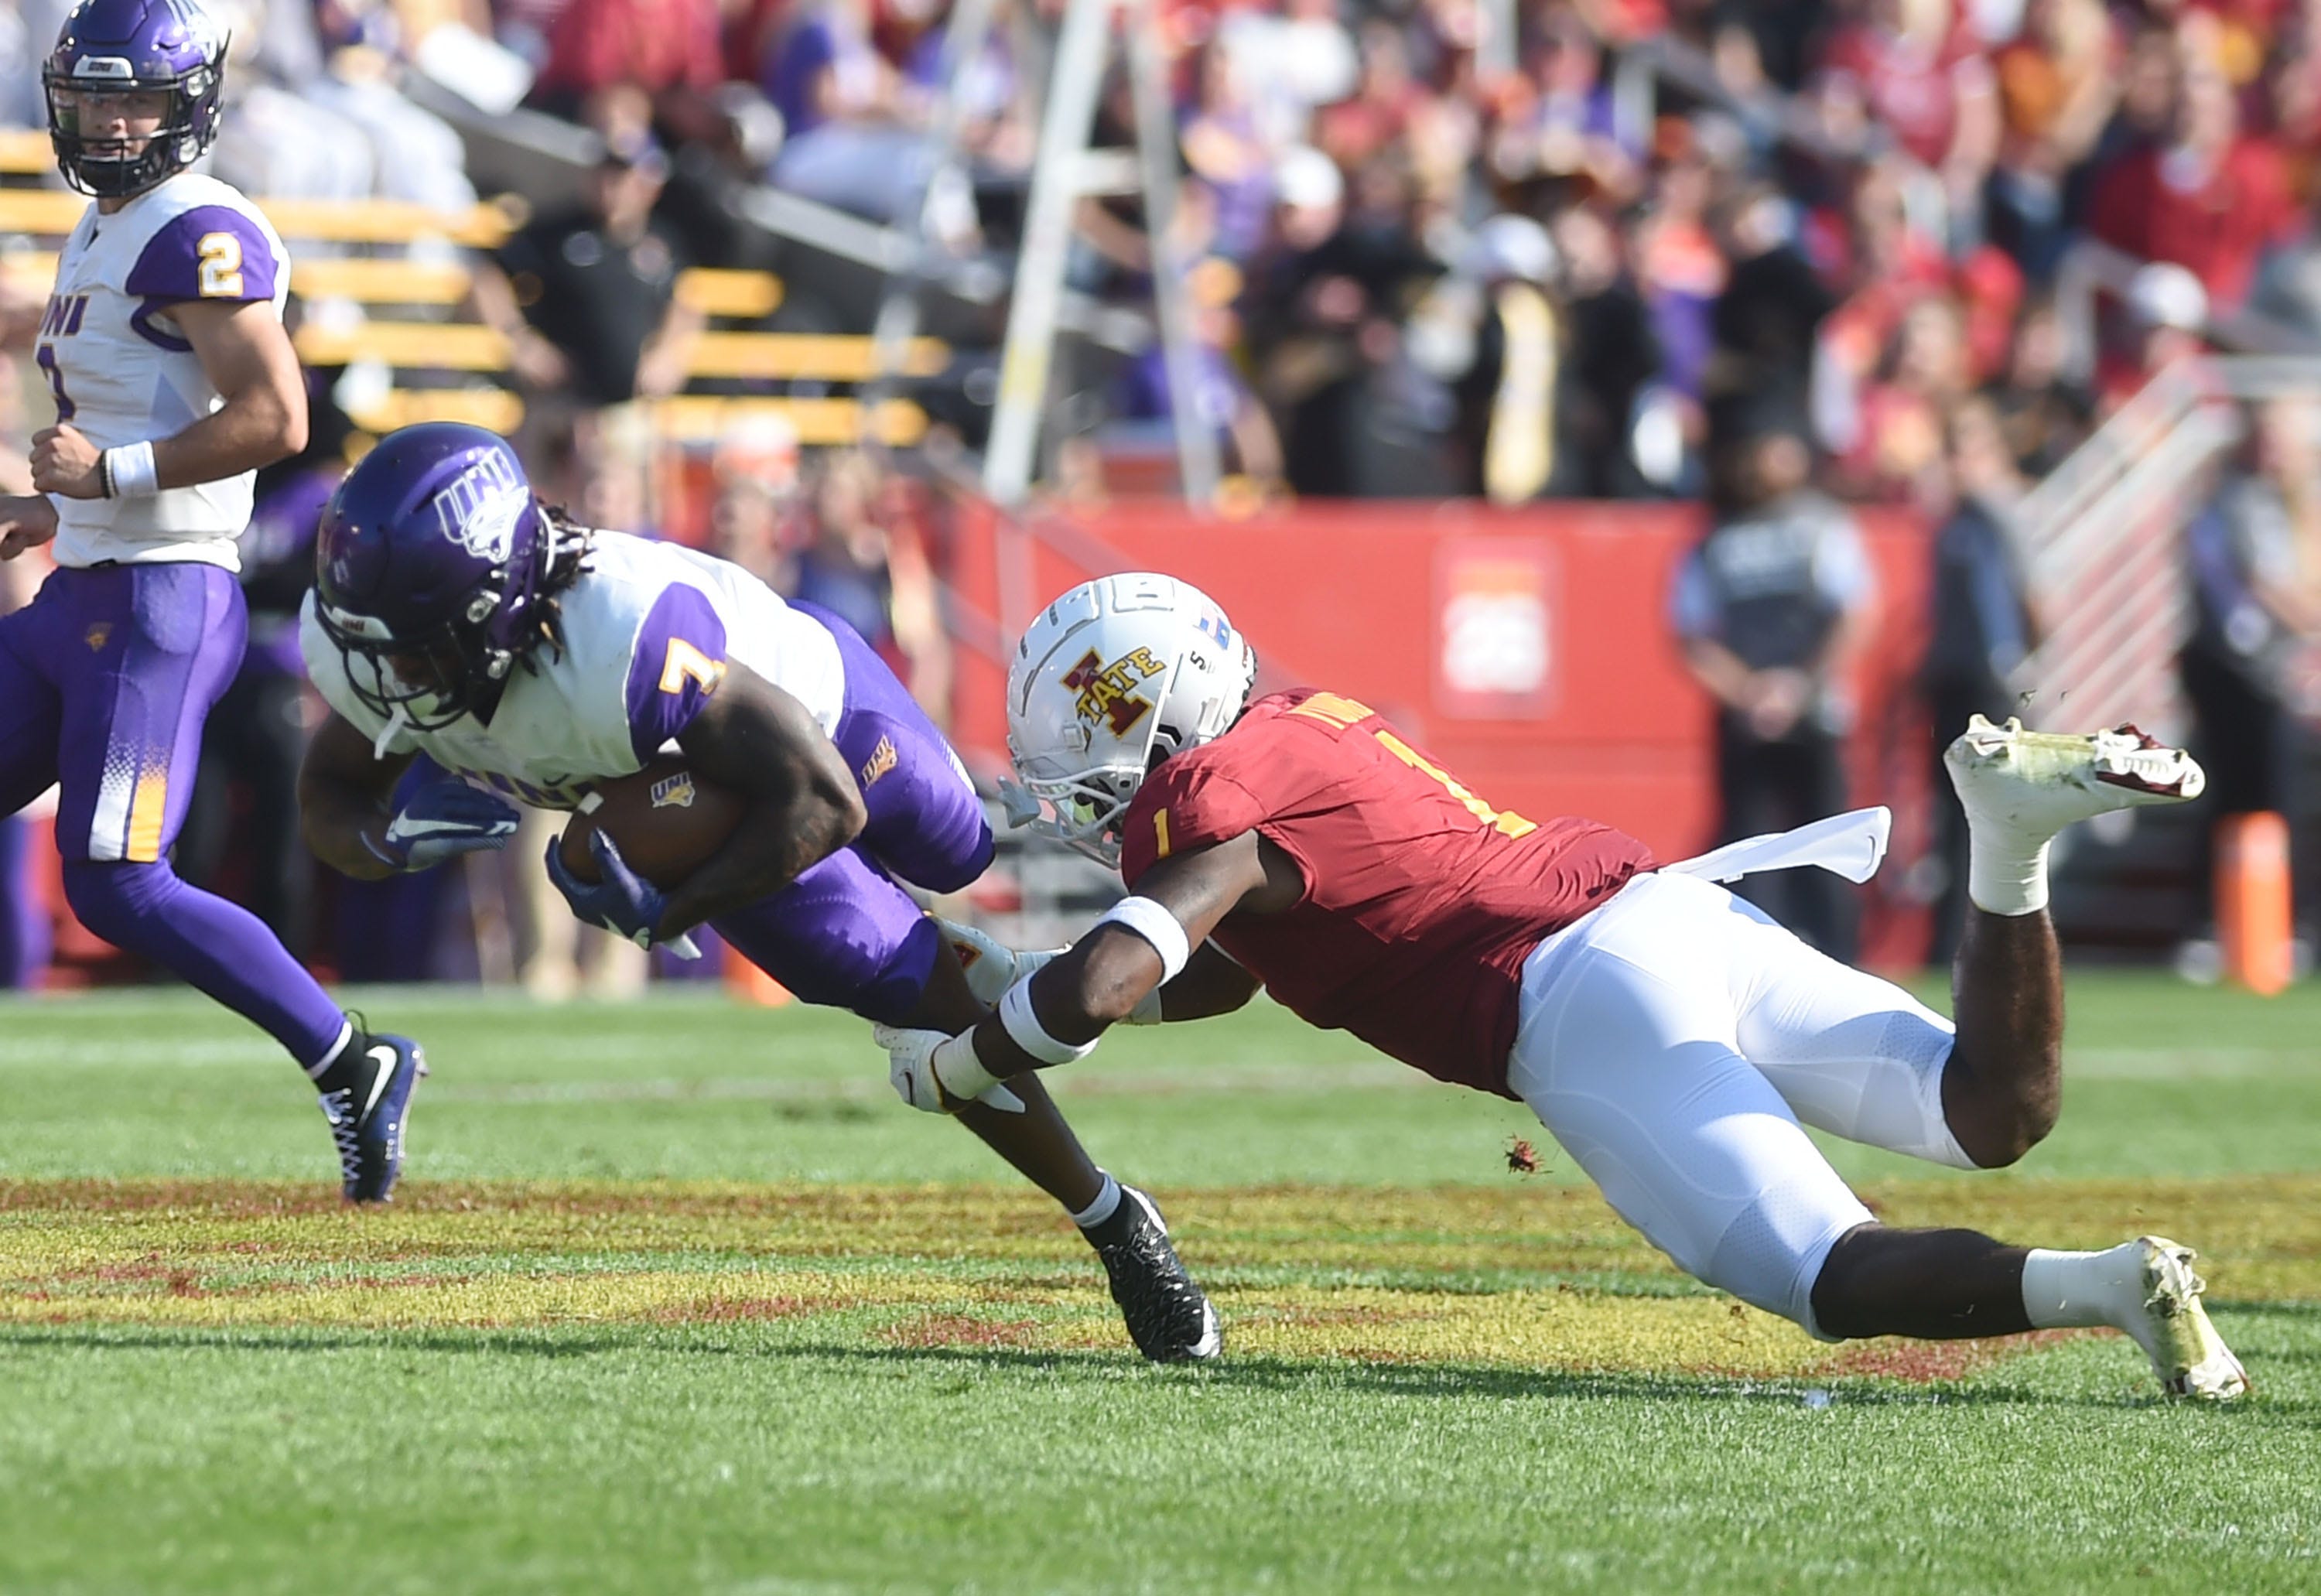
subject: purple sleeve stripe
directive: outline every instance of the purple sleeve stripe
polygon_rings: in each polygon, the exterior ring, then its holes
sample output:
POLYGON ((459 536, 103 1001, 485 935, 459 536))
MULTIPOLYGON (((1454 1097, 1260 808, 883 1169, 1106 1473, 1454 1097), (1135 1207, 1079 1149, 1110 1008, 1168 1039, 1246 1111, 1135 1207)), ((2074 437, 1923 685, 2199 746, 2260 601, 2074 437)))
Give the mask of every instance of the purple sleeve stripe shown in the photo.
POLYGON ((168 222, 150 239, 128 276, 127 293, 160 305, 204 299, 237 302, 272 300, 277 287, 278 264, 272 243, 255 219, 227 205, 194 206, 168 222))
POLYGON ((723 624, 705 593, 679 581, 668 587, 655 602, 636 639, 626 681, 625 706, 633 749, 641 764, 652 759, 668 741, 680 734, 695 719, 723 678, 726 666, 726 634, 723 624))
POLYGON ((148 296, 130 317, 132 328, 146 341, 166 351, 180 353, 190 352, 194 347, 190 341, 157 324, 156 315, 165 314, 175 301, 148 296))

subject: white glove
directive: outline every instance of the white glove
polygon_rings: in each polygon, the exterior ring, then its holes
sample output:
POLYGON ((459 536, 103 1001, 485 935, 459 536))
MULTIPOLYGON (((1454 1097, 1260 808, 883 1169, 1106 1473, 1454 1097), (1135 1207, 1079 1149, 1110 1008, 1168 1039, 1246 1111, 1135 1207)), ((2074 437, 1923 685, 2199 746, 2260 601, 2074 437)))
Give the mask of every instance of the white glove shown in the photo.
POLYGON ((1067 950, 1015 951, 1008 948, 979 929, 936 917, 937 926, 960 960, 973 994, 985 1006, 994 1006, 1009 988, 1067 950))
POLYGON ((970 1099, 1009 1113, 1025 1112, 1024 1101, 983 1067, 973 1048, 970 1032, 953 1036, 936 1031, 875 1025, 872 1038, 890 1053, 890 1085, 906 1104, 924 1112, 954 1114, 970 1099))

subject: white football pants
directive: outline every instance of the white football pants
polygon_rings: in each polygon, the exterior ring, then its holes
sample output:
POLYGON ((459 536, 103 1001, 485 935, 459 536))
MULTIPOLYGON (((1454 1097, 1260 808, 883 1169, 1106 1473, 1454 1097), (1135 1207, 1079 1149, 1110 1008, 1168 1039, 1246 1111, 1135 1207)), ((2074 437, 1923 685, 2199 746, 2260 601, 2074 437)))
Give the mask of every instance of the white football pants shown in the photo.
POLYGON ((1664 871, 1637 877, 1603 906, 1543 942, 1525 964, 1520 1030, 1510 1057, 1509 1083, 1627 1220, 1689 1274, 1820 1335, 1810 1309, 1810 1291, 1834 1241, 1872 1217, 1807 1136, 1799 1121, 1857 1142, 1961 1168, 1974 1168, 1944 1122, 1940 1080, 1953 1041, 1952 1026, 1896 986, 1822 955, 1720 885, 1664 871))

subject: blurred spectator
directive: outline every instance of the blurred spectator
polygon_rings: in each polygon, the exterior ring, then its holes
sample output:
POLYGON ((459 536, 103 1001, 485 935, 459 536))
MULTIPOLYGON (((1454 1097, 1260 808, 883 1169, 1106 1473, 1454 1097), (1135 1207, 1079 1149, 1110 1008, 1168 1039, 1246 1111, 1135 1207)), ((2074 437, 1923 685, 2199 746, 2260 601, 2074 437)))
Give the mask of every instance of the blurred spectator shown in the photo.
POLYGON ((1551 234, 1561 261, 1566 311, 1561 322, 1564 337, 1553 414, 1557 465, 1548 490, 1557 497, 1627 498, 1647 491, 1631 448, 1631 432, 1643 389, 1661 374, 1661 351, 1649 312, 1625 260, 1621 236, 1605 213, 1593 205, 1572 205, 1555 219, 1551 234))
POLYGON ((1556 409, 1561 316, 1547 291, 1557 257, 1547 232, 1527 217, 1502 215, 1491 218, 1478 231, 1467 266, 1487 298, 1471 364, 1456 384, 1462 414, 1461 436, 1476 442, 1472 468, 1462 488, 1501 504, 1520 504, 1545 494, 1561 459, 1556 409))
POLYGON ((949 720, 951 658, 931 561, 919 531, 903 512, 898 483, 884 478, 870 456, 857 450, 826 454, 814 479, 812 538, 796 554, 784 587, 792 598, 819 606, 846 622, 880 653, 938 725, 949 720))
POLYGON ((2182 68, 2171 142, 2134 150, 2121 156, 2097 181, 2089 220, 2093 236, 2143 260, 2179 264, 2193 271, 2217 306, 2235 308, 2246 296, 2263 253, 2288 238, 2297 223, 2279 150, 2242 132, 2238 96, 2221 72, 2204 61, 2182 68))
POLYGON ((1964 815, 1942 763, 1943 752, 1978 712, 1998 725, 2016 712, 2016 675, 2039 638, 2014 517, 2026 486, 1992 403, 1976 397, 1959 404, 1948 418, 1948 463, 1956 504, 1934 542, 1931 634, 1920 676, 1932 719, 1933 852, 1943 866, 1940 893, 1935 899, 1930 962, 1947 964, 1962 931, 1967 904, 1968 838, 1964 815))
POLYGON ((2118 55, 2112 21, 2101 0, 2031 0, 2022 33, 1998 53, 1994 62, 2004 131, 1989 188, 1989 223, 1993 237, 2036 279, 2049 278, 2071 238, 2065 184, 2071 173, 2093 152, 2119 101, 2118 55))
POLYGON ((1822 51, 1817 95, 1844 103, 1882 123, 1904 152, 1941 175, 1954 206, 1962 206, 1978 195, 1998 150, 2001 124, 1991 68, 1969 24, 1956 14, 1952 0, 1871 0, 1863 17, 1838 24, 1822 51))
MULTIPOLYGON (((1261 492, 1270 493, 1281 487, 1284 470, 1281 445, 1270 416, 1235 360, 1241 341, 1241 321, 1232 306, 1242 284, 1241 273, 1228 261, 1214 257, 1196 263, 1187 276, 1193 329, 1190 354, 1193 413, 1215 433, 1224 462, 1248 478, 1261 492)), ((1115 413, 1124 421, 1173 431, 1176 412, 1170 374, 1162 345, 1157 340, 1130 363, 1117 387, 1115 413)))
POLYGON ((566 0, 547 26, 547 56, 532 89, 531 103, 557 115, 581 121, 590 100, 606 89, 625 87, 639 88, 652 97, 656 116, 688 132, 698 119, 699 108, 724 78, 718 0, 566 0))
MULTIPOLYGON (((1712 429, 1718 487, 1714 524, 1679 569, 1670 603, 1672 625, 1691 672, 1715 699, 1721 843, 1792 826, 1847 807, 1842 746, 1853 720, 1845 671, 1873 621, 1877 596, 1867 555, 1851 515, 1808 486, 1811 459, 1803 415, 1780 397, 1753 395, 1724 407, 1712 429)), ((1822 951, 1849 962, 1854 954, 1854 904, 1840 879, 1824 871, 1770 871, 1743 884, 1748 896, 1822 951)))
POLYGON ((2087 392, 2063 376, 2064 342, 2060 319, 2052 302, 2040 301, 2026 307, 2019 318, 2003 376, 1988 390, 2018 470, 2035 479, 2053 470, 2087 435, 2092 405, 2087 392))
MULTIPOLYGON (((2213 826, 2225 816, 2268 810, 2289 817, 2294 835, 2306 814, 2303 771, 2307 738, 2302 723, 2321 703, 2321 679, 2312 651, 2321 639, 2321 400, 2273 400, 2256 408, 2245 463, 2228 473, 2210 506, 2196 518, 2185 535, 2195 610, 2194 634, 2180 655, 2181 681, 2194 711, 2197 751, 2208 776, 2198 880, 2205 886, 2213 876, 2213 826)), ((2294 872, 2301 907, 2310 907, 2315 871, 2306 867, 2294 872)))
POLYGON ((1794 243, 1789 202, 1770 187, 1754 184, 1725 201, 1717 217, 1720 238, 1732 269, 1716 304, 1712 319, 1718 353, 1708 382, 1719 392, 1757 391, 1803 394, 1809 389, 1822 324, 1836 306, 1832 294, 1794 243))
POLYGON ((1361 68, 1352 36, 1339 17, 1337 0, 1284 0, 1279 14, 1256 7, 1231 10, 1220 23, 1219 41, 1240 82, 1251 86, 1261 135, 1270 148, 1281 149, 1306 141, 1315 109, 1346 99, 1355 89, 1361 68))
POLYGON ((1906 311, 1880 367, 1859 395, 1860 412, 1852 446, 1838 463, 1840 480, 1854 497, 1931 507, 1943 497, 1943 419, 1969 390, 1964 332, 1958 308, 1946 298, 1927 296, 1906 311))
POLYGON ((760 82, 785 122, 787 132, 767 176, 775 186, 835 207, 885 222, 913 217, 926 198, 937 236, 962 251, 973 243, 977 223, 972 192, 955 178, 930 196, 927 185, 936 175, 936 150, 906 115, 899 74, 873 44, 868 0, 816 0, 795 13, 768 50, 760 82))
POLYGON ((1212 44, 1195 57, 1197 96, 1183 121, 1179 139, 1184 163, 1207 187, 1215 206, 1215 249, 1234 262, 1248 260, 1261 247, 1274 201, 1273 155, 1261 131, 1258 118, 1233 58, 1221 44, 1212 44))
POLYGON ((1518 181, 1534 177, 1570 180, 1584 193, 1602 194, 1622 203, 1636 196, 1640 181, 1636 151, 1621 141, 1599 45, 1578 11, 1555 6, 1541 18, 1526 46, 1525 77, 1531 91, 1527 101, 1503 120, 1491 145, 1491 167, 1501 178, 1518 181))
POLYGON ((665 157, 647 134, 633 131, 608 139, 604 155, 586 182, 581 206, 539 218, 508 240, 493 262, 480 263, 475 274, 475 304, 484 320, 510 338, 512 370, 535 393, 566 393, 586 407, 673 394, 682 384, 704 318, 677 300, 674 285, 686 262, 673 234, 652 215, 667 171, 665 157))

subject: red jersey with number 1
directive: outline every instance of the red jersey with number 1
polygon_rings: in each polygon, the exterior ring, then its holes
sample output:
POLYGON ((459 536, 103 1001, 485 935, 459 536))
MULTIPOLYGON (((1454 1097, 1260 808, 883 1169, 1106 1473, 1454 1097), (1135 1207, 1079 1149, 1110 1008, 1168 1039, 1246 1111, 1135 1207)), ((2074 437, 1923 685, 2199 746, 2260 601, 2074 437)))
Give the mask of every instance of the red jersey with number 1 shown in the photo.
POLYGON ((1297 906, 1281 915, 1228 915, 1213 940, 1309 1024, 1349 1031, 1383 1052, 1442 1080, 1507 1096, 1506 1066, 1519 1021, 1521 965, 1542 939, 1591 910, 1653 862, 1643 844, 1614 829, 1571 816, 1534 823, 1491 809, 1361 704, 1301 689, 1259 698, 1224 736, 1165 761, 1143 783, 1123 821, 1122 874, 1131 889, 1161 859, 1256 831, 1296 860, 1307 888, 1297 906))

